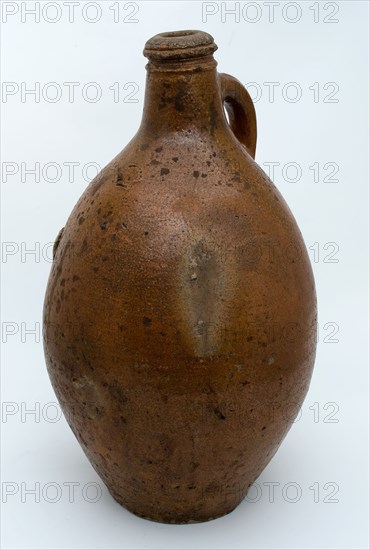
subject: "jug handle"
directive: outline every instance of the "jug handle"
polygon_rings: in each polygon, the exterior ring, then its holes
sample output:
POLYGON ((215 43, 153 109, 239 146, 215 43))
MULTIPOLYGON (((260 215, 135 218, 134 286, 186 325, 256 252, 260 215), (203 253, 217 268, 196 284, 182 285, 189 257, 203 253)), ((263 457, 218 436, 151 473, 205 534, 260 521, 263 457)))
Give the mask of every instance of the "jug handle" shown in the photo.
POLYGON ((221 93, 221 98, 229 118, 229 124, 235 136, 245 147, 252 158, 255 158, 257 134, 257 126, 255 108, 252 100, 248 92, 241 82, 232 76, 225 73, 219 73, 221 93))

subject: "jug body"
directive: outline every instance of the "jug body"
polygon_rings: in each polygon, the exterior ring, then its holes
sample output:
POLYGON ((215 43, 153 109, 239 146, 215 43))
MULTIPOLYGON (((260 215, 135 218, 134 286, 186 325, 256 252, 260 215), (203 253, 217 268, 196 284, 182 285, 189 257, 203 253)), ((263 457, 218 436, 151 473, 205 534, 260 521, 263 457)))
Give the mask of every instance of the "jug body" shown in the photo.
POLYGON ((235 78, 217 73, 213 38, 200 31, 159 34, 148 41, 144 53, 149 58, 145 102, 142 124, 133 139, 88 187, 77 203, 55 245, 55 254, 44 304, 44 348, 49 375, 68 422, 86 454, 116 500, 137 515, 162 522, 187 523, 212 519, 234 510, 276 452, 308 390, 315 358, 316 298, 312 270, 300 231, 281 194, 254 160, 256 125, 253 105, 246 91, 235 78))

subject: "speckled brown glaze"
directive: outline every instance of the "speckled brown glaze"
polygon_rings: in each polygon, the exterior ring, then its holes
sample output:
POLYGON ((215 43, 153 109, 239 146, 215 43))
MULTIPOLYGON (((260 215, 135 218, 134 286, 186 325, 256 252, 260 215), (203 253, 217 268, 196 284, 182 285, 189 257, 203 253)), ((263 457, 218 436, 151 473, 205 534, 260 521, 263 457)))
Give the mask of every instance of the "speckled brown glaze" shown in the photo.
POLYGON ((213 52, 217 49, 211 36, 198 30, 159 34, 147 42, 144 53, 149 59, 143 120, 135 137, 85 190, 55 243, 55 255, 44 304, 44 344, 48 372, 69 424, 91 462, 116 500, 136 514, 156 521, 182 523, 205 521, 233 511, 277 450, 308 390, 315 357, 316 299, 312 271, 300 231, 281 194, 255 162, 256 128, 255 113, 249 94, 235 78, 217 72, 213 52))

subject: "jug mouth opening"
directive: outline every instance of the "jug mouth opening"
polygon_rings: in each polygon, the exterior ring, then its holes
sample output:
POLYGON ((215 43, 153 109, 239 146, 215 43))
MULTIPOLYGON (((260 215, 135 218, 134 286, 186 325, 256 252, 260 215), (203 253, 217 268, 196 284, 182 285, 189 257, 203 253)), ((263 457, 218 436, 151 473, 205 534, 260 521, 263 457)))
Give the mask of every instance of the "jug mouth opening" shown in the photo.
POLYGON ((205 32, 197 30, 179 30, 177 31, 165 32, 155 35, 146 42, 143 53, 149 60, 167 62, 165 61, 188 60, 211 55, 218 49, 212 36, 205 32))

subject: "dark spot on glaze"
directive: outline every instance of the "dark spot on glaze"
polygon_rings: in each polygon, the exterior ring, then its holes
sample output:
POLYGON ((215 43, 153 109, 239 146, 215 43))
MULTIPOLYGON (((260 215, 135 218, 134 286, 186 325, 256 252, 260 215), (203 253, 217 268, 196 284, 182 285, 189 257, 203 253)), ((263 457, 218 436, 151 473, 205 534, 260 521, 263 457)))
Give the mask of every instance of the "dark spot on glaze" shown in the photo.
POLYGON ((145 143, 146 144, 142 144, 140 148, 142 152, 143 151, 146 150, 149 146, 149 144, 145 143))
POLYGON ((104 231, 106 230, 107 226, 107 222, 105 221, 106 222, 102 222, 100 225, 101 229, 104 231))
POLYGON ((152 321, 151 319, 145 316, 143 318, 143 324, 146 325, 150 325, 152 321))
POLYGON ((245 180, 244 181, 244 189, 249 189, 251 186, 251 184, 245 180))
POLYGON ((117 170, 116 178, 115 183, 118 186, 124 186, 123 175, 121 168, 118 167, 117 170))
POLYGON ((225 415, 217 408, 213 410, 215 411, 214 412, 219 419, 222 420, 226 419, 225 415))
POLYGON ((101 173, 97 176, 95 184, 93 185, 92 192, 92 196, 96 195, 95 194, 105 182, 105 179, 106 178, 102 177, 102 173, 101 173))
POLYGON ((175 109, 179 112, 183 112, 185 109, 185 104, 184 100, 186 96, 186 85, 182 82, 180 82, 180 86, 178 92, 174 98, 174 105, 175 109))
POLYGON ((155 152, 160 153, 163 149, 163 148, 161 145, 159 148, 158 146, 155 150, 155 152))
POLYGON ((209 175, 205 173, 202 173, 201 176, 203 178, 207 177, 209 175))
POLYGON ((216 128, 217 126, 218 113, 213 101, 212 101, 209 106, 210 114, 210 128, 211 134, 213 137, 216 128))
POLYGON ((154 159, 152 160, 151 160, 150 164, 153 165, 157 165, 161 163, 157 160, 155 159, 154 159))
POLYGON ((81 225, 85 220, 85 219, 82 215, 79 219, 79 225, 81 225))
POLYGON ((73 275, 73 280, 72 278, 73 282, 75 282, 79 280, 81 279, 76 275, 73 275))
POLYGON ((200 174, 200 172, 198 171, 193 171, 193 177, 198 178, 200 174))
POLYGON ((53 260, 54 260, 56 255, 57 249, 60 243, 62 236, 64 232, 64 226, 59 232, 54 243, 53 248, 52 255, 53 253, 53 260))
POLYGON ((172 157, 172 159, 175 163, 176 162, 179 160, 178 157, 172 157))
POLYGON ((120 405, 124 405, 127 401, 127 396, 126 396, 124 391, 120 385, 112 384, 113 385, 108 385, 108 389, 114 400, 118 402, 119 404, 120 405))
POLYGON ((171 171, 167 168, 161 168, 160 174, 162 175, 160 176, 166 175, 171 171))

